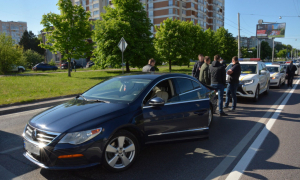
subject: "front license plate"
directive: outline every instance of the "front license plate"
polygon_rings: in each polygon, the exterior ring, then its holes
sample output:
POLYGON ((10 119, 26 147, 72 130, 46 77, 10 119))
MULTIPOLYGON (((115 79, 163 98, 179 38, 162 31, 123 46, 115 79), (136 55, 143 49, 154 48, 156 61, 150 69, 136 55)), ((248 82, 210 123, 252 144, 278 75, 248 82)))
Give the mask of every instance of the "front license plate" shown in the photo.
POLYGON ((25 139, 24 141, 24 145, 25 151, 26 149, 29 153, 34 154, 40 156, 40 148, 37 146, 31 143, 26 141, 25 139))

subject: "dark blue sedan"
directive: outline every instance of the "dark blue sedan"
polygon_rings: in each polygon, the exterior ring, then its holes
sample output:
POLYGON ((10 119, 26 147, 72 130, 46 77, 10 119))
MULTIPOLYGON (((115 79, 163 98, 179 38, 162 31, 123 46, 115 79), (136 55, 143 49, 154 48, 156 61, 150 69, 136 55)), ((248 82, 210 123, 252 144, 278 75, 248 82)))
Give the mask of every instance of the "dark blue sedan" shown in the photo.
POLYGON ((213 116, 217 106, 217 99, 215 91, 203 85, 196 79, 190 76, 181 74, 143 74, 120 76, 109 79, 96 85, 84 93, 69 101, 40 113, 31 119, 26 126, 23 133, 25 151, 24 156, 32 162, 43 168, 50 169, 74 169, 88 167, 101 164, 108 170, 116 172, 124 170, 130 167, 136 159, 141 148, 146 144, 193 139, 200 139, 208 137, 209 128, 212 122, 213 116))
POLYGON ((44 71, 49 70, 55 70, 59 69, 55 66, 50 65, 45 63, 41 63, 37 64, 31 69, 35 71, 40 70, 44 71))

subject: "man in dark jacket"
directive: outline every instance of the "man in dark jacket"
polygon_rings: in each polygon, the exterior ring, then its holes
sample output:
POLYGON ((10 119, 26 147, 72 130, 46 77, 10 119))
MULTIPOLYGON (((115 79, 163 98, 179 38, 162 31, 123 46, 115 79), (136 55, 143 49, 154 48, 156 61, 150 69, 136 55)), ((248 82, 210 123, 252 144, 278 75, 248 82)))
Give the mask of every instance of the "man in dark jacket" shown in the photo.
POLYGON ((142 70, 142 72, 154 72, 155 71, 155 67, 154 67, 156 62, 153 58, 149 60, 147 65, 144 66, 142 70))
POLYGON ((293 79, 294 79, 295 72, 297 69, 297 68, 294 64, 293 66, 293 62, 292 60, 290 64, 287 68, 286 73, 288 76, 288 87, 292 87, 293 83, 293 79))
POLYGON ((204 60, 204 64, 201 67, 199 81, 204 84, 206 85, 210 85, 211 81, 211 77, 209 67, 210 62, 210 58, 209 56, 205 56, 204 60))
POLYGON ((203 65, 204 61, 204 58, 202 54, 199 54, 198 57, 199 61, 196 62, 193 68, 192 73, 193 77, 196 77, 194 78, 199 79, 200 70, 202 65, 203 65))
POLYGON ((241 68, 238 59, 237 55, 232 58, 232 68, 227 71, 228 77, 228 84, 226 94, 226 101, 224 107, 224 108, 228 108, 230 99, 230 94, 232 97, 232 106, 231 111, 234 111, 236 107, 237 101, 236 93, 239 85, 239 79, 241 72, 241 68))
POLYGON ((220 61, 220 57, 219 55, 215 55, 214 58, 214 60, 211 66, 210 65, 211 81, 211 86, 217 90, 218 90, 218 94, 219 104, 218 103, 219 111, 219 115, 221 116, 225 116, 228 115, 224 113, 223 108, 223 104, 224 88, 226 84, 226 73, 225 69, 221 64, 219 61, 220 61))

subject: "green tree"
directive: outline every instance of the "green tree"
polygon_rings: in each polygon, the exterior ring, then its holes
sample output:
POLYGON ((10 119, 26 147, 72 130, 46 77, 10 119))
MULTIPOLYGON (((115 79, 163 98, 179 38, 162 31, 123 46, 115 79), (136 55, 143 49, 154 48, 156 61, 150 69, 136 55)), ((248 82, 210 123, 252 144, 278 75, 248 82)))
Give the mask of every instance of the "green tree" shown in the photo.
POLYGON ((204 52, 203 54, 210 57, 211 61, 215 60, 214 59, 214 55, 218 54, 219 53, 217 48, 219 47, 216 45, 215 32, 210 29, 207 29, 204 33, 205 38, 203 40, 205 43, 205 47, 204 52))
POLYGON ((45 51, 45 49, 39 46, 40 42, 40 40, 36 37, 32 31, 29 31, 25 30, 20 40, 19 45, 21 45, 23 47, 24 51, 25 51, 30 49, 35 51, 42 55, 44 55, 45 51))
POLYGON ((260 57, 262 60, 268 58, 268 59, 272 58, 272 49, 267 42, 263 41, 261 43, 261 52, 260 57))
POLYGON ((118 47, 118 43, 123 36, 128 45, 124 53, 124 60, 126 64, 126 72, 130 72, 129 65, 133 67, 137 67, 141 68, 146 64, 151 57, 155 57, 153 44, 153 40, 151 30, 152 25, 142 4, 139 0, 132 0, 128 1, 120 0, 113 0, 112 2, 115 8, 109 6, 105 7, 106 13, 100 13, 103 20, 95 22, 95 28, 93 37, 93 41, 96 42, 96 48, 94 51, 94 61, 98 67, 105 68, 108 66, 117 67, 121 65, 122 59, 122 53, 118 47))
MULTIPOLYGON (((61 15, 53 13, 49 13, 43 16, 41 24, 45 27, 43 31, 46 32, 46 40, 47 40, 45 44, 40 44, 40 46, 44 48, 49 50, 54 53, 60 52, 62 54, 63 60, 67 60, 70 67, 72 57, 74 59, 80 58, 89 57, 91 52, 93 48, 93 43, 91 43, 87 40, 92 37, 91 25, 89 21, 90 12, 84 10, 83 6, 72 5, 71 0, 60 0, 57 4, 61 13, 61 15)), ((71 76, 70 68, 68 68, 68 76, 71 76)))
POLYGON ((169 66, 169 70, 171 73, 172 68, 172 64, 181 65, 188 63, 191 56, 190 54, 193 44, 191 41, 191 35, 190 30, 192 26, 193 25, 189 24, 193 22, 183 22, 178 20, 174 20, 167 18, 169 19, 164 20, 160 25, 160 27, 156 26, 155 27, 157 33, 156 34, 154 42, 154 46, 159 56, 164 62, 168 62, 169 66))
POLYGON ((23 65, 22 61, 23 59, 22 55, 23 50, 19 45, 15 45, 14 42, 14 40, 10 37, 12 36, 6 36, 6 34, 4 33, 0 33, 0 74, 4 74, 12 70, 13 66, 16 65, 23 65))
POLYGON ((214 34, 215 42, 216 43, 214 49, 217 49, 218 53, 224 60, 231 61, 232 57, 237 55, 237 51, 238 47, 237 42, 231 33, 229 33, 224 27, 220 27, 214 34))
POLYGON ((23 56, 26 63, 27 68, 31 68, 30 69, 35 65, 39 63, 44 61, 44 56, 41 55, 35 51, 29 49, 23 53, 23 56))
POLYGON ((249 58, 249 57, 251 53, 248 52, 248 48, 246 47, 241 47, 241 50, 242 58, 249 58))
POLYGON ((198 60, 198 54, 204 54, 205 48, 205 35, 202 27, 198 24, 194 25, 190 23, 191 24, 188 24, 190 29, 189 32, 190 32, 189 36, 189 40, 191 44, 190 48, 186 52, 188 53, 189 59, 196 60, 198 60))
POLYGON ((284 50, 280 50, 276 55, 278 57, 285 58, 287 54, 287 53, 286 49, 282 49, 284 50))

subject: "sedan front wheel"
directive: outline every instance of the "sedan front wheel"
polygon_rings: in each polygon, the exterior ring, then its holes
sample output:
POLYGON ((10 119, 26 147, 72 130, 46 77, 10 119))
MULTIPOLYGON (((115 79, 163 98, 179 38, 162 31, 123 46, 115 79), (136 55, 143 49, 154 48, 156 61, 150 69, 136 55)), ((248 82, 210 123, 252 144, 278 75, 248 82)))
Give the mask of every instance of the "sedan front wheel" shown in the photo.
POLYGON ((129 168, 134 162, 136 158, 139 151, 139 144, 137 138, 131 133, 127 131, 123 130, 122 130, 113 135, 110 139, 105 147, 104 155, 103 160, 103 166, 108 170, 113 172, 117 172, 125 170, 129 168))

